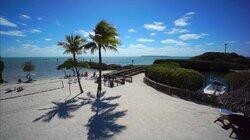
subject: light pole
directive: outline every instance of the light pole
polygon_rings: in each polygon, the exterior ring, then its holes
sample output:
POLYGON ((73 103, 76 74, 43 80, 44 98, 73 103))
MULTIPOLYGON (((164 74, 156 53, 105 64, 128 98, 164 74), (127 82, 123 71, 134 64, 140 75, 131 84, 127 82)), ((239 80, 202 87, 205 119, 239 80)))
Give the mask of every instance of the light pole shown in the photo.
POLYGON ((225 43, 225 47, 224 50, 225 48, 224 52, 226 55, 227 43, 225 43))

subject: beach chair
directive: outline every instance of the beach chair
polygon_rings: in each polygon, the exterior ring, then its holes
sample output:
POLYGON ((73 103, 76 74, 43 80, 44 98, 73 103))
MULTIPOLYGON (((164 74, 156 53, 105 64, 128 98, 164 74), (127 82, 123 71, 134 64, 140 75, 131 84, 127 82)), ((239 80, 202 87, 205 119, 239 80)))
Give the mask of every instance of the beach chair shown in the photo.
POLYGON ((12 89, 8 88, 4 90, 6 91, 3 93, 9 93, 15 91, 15 89, 12 89))
POLYGON ((223 127, 227 127, 227 126, 232 129, 232 131, 229 136, 230 137, 232 137, 233 132, 234 133, 236 134, 240 132, 240 133, 243 132, 249 133, 250 131, 250 117, 245 116, 241 114, 235 113, 229 110, 230 111, 226 110, 220 110, 224 113, 221 116, 214 121, 215 122, 219 121, 220 122, 223 124, 223 127), (225 114, 228 113, 230 114, 225 114))
POLYGON ((230 110, 224 108, 220 108, 219 110, 220 114, 220 117, 215 120, 214 123, 218 121, 222 123, 224 127, 226 124, 224 122, 224 121, 228 121, 228 115, 235 113, 230 110))

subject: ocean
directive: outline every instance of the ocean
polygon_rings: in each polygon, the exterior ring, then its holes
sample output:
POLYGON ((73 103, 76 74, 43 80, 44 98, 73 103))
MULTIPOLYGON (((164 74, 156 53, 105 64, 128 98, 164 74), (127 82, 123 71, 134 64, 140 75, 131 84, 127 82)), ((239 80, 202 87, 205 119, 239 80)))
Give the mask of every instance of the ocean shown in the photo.
MULTIPOLYGON (((16 83, 19 78, 25 80, 26 73, 22 71, 22 64, 26 61, 31 61, 35 65, 35 69, 32 73, 32 78, 37 80, 41 79, 45 79, 59 77, 63 77, 64 75, 63 71, 59 71, 55 68, 59 65, 69 58, 70 57, 17 57, 13 58, 9 57, 11 58, 2 58, 4 62, 5 68, 4 66, 3 76, 4 80, 8 82, 9 83, 16 83)), ((151 64, 157 59, 187 59, 190 57, 184 57, 152 56, 145 56, 141 57, 103 57, 103 63, 112 64, 127 65, 132 64, 132 60, 134 60, 134 64, 136 65, 143 64, 147 65, 151 64)), ((89 61, 98 62, 98 57, 78 57, 78 60, 82 60, 89 61)), ((82 72, 89 71, 96 71, 92 69, 82 69, 81 73, 82 72)), ((72 71, 68 71, 68 73, 70 72, 72 71)))

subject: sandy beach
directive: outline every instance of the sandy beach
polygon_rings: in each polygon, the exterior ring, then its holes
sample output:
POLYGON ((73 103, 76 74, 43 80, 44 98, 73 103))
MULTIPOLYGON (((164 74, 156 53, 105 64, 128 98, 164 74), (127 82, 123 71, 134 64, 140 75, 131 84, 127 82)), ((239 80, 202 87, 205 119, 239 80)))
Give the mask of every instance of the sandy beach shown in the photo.
POLYGON ((169 139, 174 140, 178 139, 215 140, 229 139, 230 130, 225 130, 221 128, 220 123, 212 123, 219 115, 218 108, 211 107, 194 103, 166 95, 150 87, 143 83, 144 74, 140 74, 132 77, 134 82, 112 88, 102 86, 105 93, 99 101, 95 97, 97 85, 93 80, 82 79, 82 85, 85 93, 76 96, 79 92, 79 88, 77 83, 70 85, 71 93, 69 87, 68 80, 64 79, 40 80, 30 84, 24 84, 24 90, 18 93, 14 92, 5 94, 1 91, 9 87, 17 86, 19 85, 9 85, 1 86, 0 107, 0 140, 21 140, 36 139, 40 140, 49 139, 93 139, 97 138, 124 139, 169 139), (47 82, 52 84, 38 84, 47 82), (62 80, 65 85, 62 87, 62 80))

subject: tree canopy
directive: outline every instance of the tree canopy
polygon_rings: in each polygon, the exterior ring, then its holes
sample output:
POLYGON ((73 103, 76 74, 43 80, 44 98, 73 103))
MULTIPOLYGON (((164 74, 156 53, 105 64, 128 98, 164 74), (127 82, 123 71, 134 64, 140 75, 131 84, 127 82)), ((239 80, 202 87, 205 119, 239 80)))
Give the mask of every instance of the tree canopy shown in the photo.
MULTIPOLYGON (((57 71, 58 70, 66 69, 66 70, 74 68, 74 63, 75 63, 73 59, 69 59, 65 61, 63 61, 65 62, 61 64, 57 67, 57 71)), ((81 61, 76 61, 76 67, 79 68, 90 68, 89 64, 87 62, 81 61)))
POLYGON ((28 61, 24 62, 24 64, 22 66, 22 70, 25 72, 30 72, 35 70, 35 68, 34 64, 30 61, 28 61))

